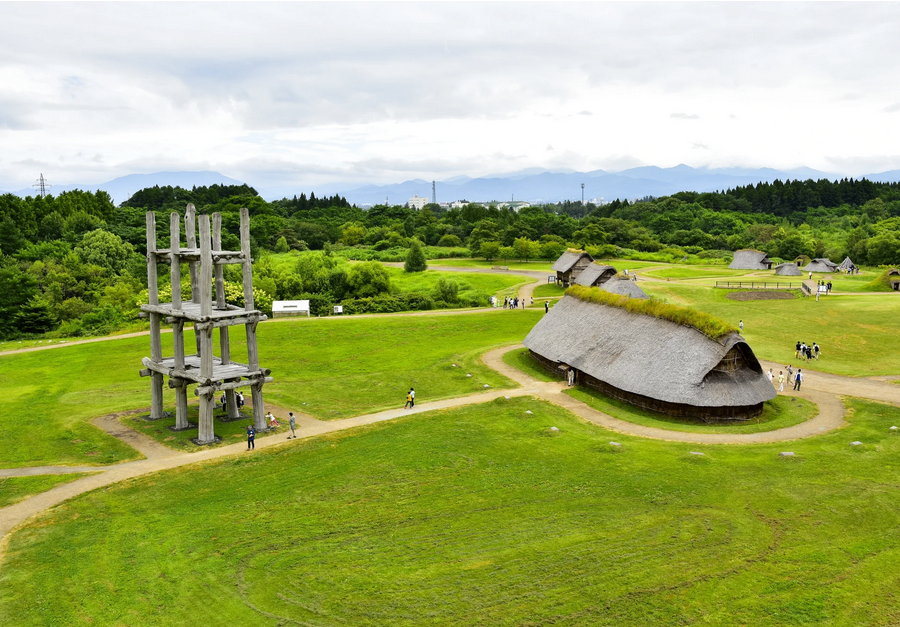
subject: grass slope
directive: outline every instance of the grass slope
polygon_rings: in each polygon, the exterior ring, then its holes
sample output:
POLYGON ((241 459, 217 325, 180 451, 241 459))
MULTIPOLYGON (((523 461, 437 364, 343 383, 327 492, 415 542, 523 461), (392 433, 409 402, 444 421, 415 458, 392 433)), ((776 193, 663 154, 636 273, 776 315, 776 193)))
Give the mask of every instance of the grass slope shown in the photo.
MULTIPOLYGON (((409 386, 415 386, 422 402, 483 391, 485 382, 496 388, 514 384, 482 364, 479 356, 489 348, 522 340, 543 312, 531 311, 458 315, 286 320, 260 325, 258 335, 262 365, 271 368, 276 381, 266 387, 266 398, 275 404, 325 418, 347 417, 402 405, 409 386)), ((4 393, 0 398, 0 468, 57 464, 107 464, 140 457, 134 450, 89 424, 90 418, 117 411, 150 406, 149 381, 138 376, 141 358, 149 355, 149 337, 138 337, 0 357, 0 378, 4 383, 4 393)), ((246 360, 245 335, 238 330, 232 333, 233 359, 246 360)), ((172 334, 162 335, 165 355, 172 353, 172 334)), ((166 404, 174 405, 174 392, 164 386, 166 404)), ((194 344, 192 333, 185 333, 188 347, 194 344)))
POLYGON ((286 624, 378 626, 458 625, 665 626, 684 624, 778 626, 896 624, 900 616, 896 569, 900 566, 900 474, 900 438, 887 429, 900 421, 900 408, 853 401, 849 427, 819 438, 777 445, 703 447, 704 457, 688 454, 699 446, 633 438, 585 424, 556 406, 525 398, 412 417, 263 452, 136 479, 76 498, 37 519, 13 537, 0 578, 0 624, 11 627, 58 625, 265 625, 286 624), (798 453, 792 460, 777 457, 783 449, 798 453))
POLYGON ((900 299, 889 295, 826 296, 817 303, 814 298, 742 302, 727 300, 727 291, 697 286, 655 283, 647 281, 640 285, 647 293, 671 303, 693 307, 734 324, 743 319, 745 325, 742 334, 759 357, 784 364, 797 364, 793 349, 797 341, 818 342, 822 349, 822 359, 810 365, 811 369, 851 376, 889 375, 900 373, 900 352, 893 349, 900 329, 900 299))
POLYGON ((459 286, 459 296, 469 298, 481 295, 491 296, 518 286, 535 282, 531 278, 524 276, 497 274, 446 272, 431 270, 414 273, 407 273, 401 268, 388 267, 392 285, 401 293, 416 292, 430 294, 440 278, 448 279, 456 282, 459 286))

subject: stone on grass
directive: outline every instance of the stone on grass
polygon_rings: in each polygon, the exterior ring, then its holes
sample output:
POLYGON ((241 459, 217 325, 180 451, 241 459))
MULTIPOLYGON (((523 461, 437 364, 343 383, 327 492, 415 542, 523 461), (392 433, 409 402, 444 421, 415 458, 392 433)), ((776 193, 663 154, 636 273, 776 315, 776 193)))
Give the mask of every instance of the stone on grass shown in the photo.
POLYGON ((855 441, 850 443, 850 446, 857 446, 862 444, 862 442, 860 441, 855 441))
POLYGON ((705 454, 702 452, 696 452, 692 451, 688 454, 695 455, 703 456, 705 454))
POLYGON ((896 430, 899 428, 896 426, 891 426, 889 430, 896 430))
POLYGON ((795 453, 793 452, 783 452, 779 453, 780 458, 781 457, 790 457, 795 456, 795 453))
POLYGON ((556 426, 550 428, 551 431, 559 431, 559 430, 556 426))
POLYGON ((469 377, 473 376, 470 374, 465 375, 468 377, 469 377))
POLYGON ((534 413, 530 410, 526 410, 526 412, 525 413, 530 415, 534 413))
POLYGON ((510 400, 510 397, 508 396, 503 397, 507 400, 510 400))
POLYGON ((488 388, 491 386, 488 384, 484 384, 483 388, 484 386, 484 388, 488 388))
POLYGON ((620 443, 612 441, 611 441, 608 443, 612 446, 619 447, 623 446, 620 443))

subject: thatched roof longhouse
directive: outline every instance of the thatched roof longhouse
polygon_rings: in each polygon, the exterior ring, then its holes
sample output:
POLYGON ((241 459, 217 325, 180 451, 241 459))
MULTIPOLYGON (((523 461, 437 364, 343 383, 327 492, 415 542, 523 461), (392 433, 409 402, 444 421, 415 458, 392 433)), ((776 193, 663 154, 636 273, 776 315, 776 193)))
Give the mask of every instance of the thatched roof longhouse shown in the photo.
POLYGON ((611 266, 592 263, 582 270, 574 280, 575 284, 588 287, 595 286, 599 286, 611 279, 616 273, 616 269, 611 266))
POLYGON ((747 417, 761 413, 763 402, 774 398, 775 392, 749 346, 739 334, 730 333, 715 341, 693 328, 621 308, 592 303, 567 295, 536 325, 523 342, 544 365, 564 364, 576 369, 581 381, 634 404, 675 415, 696 415, 710 418, 747 417))
POLYGON ((581 273, 584 270, 591 264, 593 260, 590 254, 582 251, 574 251, 568 250, 562 254, 552 266, 552 270, 556 271, 557 277, 557 282, 566 287, 573 283, 581 273))
POLYGON ((814 272, 823 273, 834 272, 838 269, 838 265, 826 258, 815 258, 808 265, 803 268, 804 271, 809 272, 814 272))
POLYGON ((775 267, 775 274, 781 276, 802 276, 802 272, 796 264, 792 262, 789 262, 780 264, 775 267))
POLYGON ((764 252, 750 249, 744 249, 735 251, 733 260, 729 266, 730 269, 753 270, 766 270, 772 268, 772 262, 764 252))

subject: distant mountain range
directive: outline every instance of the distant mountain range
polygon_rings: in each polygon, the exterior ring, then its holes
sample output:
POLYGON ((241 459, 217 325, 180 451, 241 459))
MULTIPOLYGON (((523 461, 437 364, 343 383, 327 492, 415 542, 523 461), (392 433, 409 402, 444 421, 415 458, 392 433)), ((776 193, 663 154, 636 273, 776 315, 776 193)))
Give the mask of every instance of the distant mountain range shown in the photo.
MULTIPOLYGON (((584 183, 585 201, 641 198, 645 196, 665 196, 681 191, 709 192, 762 182, 793 179, 839 179, 845 176, 806 168, 779 170, 768 168, 692 168, 685 164, 669 168, 643 166, 616 172, 559 170, 553 171, 537 168, 476 178, 458 176, 435 182, 438 202, 450 202, 463 199, 471 201, 508 201, 513 199, 534 202, 554 202, 581 199, 581 184, 584 183)), ((305 189, 285 186, 256 188, 264 198, 270 200, 312 191, 318 196, 339 194, 356 205, 374 205, 388 201, 393 204, 404 204, 415 195, 431 199, 431 181, 416 179, 397 184, 353 186, 349 184, 332 184, 305 189)), ((186 188, 216 184, 239 185, 243 183, 214 171, 197 172, 165 172, 127 175, 99 185, 54 185, 50 190, 54 195, 74 189, 93 191, 100 189, 107 191, 117 205, 141 188, 168 185, 186 188)), ((873 181, 900 182, 900 169, 853 178, 866 178, 873 181)), ((33 187, 13 192, 22 197, 35 194, 33 187)))
MULTIPOLYGON (((215 184, 241 185, 241 182, 216 172, 206 171, 197 172, 162 172, 150 174, 133 174, 119 177, 108 182, 96 185, 84 185, 80 184, 66 185, 53 185, 49 191, 55 196, 64 192, 78 189, 93 192, 99 190, 103 190, 109 193, 114 203, 118 204, 126 200, 134 193, 144 188, 156 186, 179 186, 186 189, 190 189, 194 186, 207 186, 215 184)), ((36 191, 33 187, 11 192, 21 197, 36 196, 36 191)))
MULTIPOLYGON (((586 201, 596 200, 633 199, 648 196, 665 196, 681 191, 709 192, 758 183, 792 179, 840 179, 844 176, 805 168, 787 170, 738 168, 693 168, 683 164, 670 168, 648 166, 633 168, 617 172, 598 170, 587 172, 538 170, 533 169, 478 178, 458 177, 436 182, 437 201, 444 202, 464 199, 472 201, 509 201, 513 199, 535 202, 555 202, 569 200, 581 200, 581 184, 584 183, 584 197, 586 201)), ((391 203, 400 204, 415 195, 431 198, 431 181, 417 179, 393 185, 371 185, 335 190, 353 204, 382 204, 387 197, 391 203)), ((892 182, 900 181, 900 170, 865 175, 869 180, 892 182)))

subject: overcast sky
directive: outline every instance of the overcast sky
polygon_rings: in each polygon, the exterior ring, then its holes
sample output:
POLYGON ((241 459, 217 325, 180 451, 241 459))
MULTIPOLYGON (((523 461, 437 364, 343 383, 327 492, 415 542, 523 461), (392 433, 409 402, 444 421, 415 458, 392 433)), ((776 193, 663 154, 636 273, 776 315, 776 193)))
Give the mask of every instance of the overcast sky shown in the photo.
POLYGON ((329 183, 391 183, 417 177, 439 180, 461 174, 476 176, 533 167, 618 170, 637 165, 809 167, 852 175, 900 168, 900 6, 896 3, 709 4, 343 3, 60 4, 2 2, 0 6, 0 189, 28 187, 41 172, 55 184, 99 183, 121 175, 166 170, 214 170, 260 187, 289 184, 301 189, 329 183))

